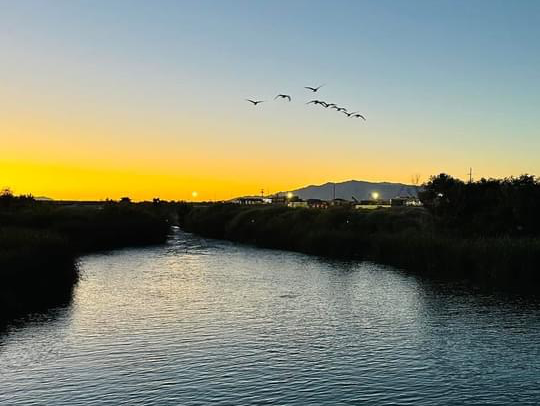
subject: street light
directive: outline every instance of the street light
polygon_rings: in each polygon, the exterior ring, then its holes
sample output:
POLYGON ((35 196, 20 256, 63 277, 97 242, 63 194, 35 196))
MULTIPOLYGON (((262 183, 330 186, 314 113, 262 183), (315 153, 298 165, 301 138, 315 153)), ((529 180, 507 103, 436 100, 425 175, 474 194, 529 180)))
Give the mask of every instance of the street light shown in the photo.
POLYGON ((379 196, 379 193, 377 192, 373 192, 372 191, 371 196, 373 200, 378 200, 379 196))
POLYGON ((287 194, 287 198, 290 199, 293 197, 293 193, 292 192, 288 192, 287 194))

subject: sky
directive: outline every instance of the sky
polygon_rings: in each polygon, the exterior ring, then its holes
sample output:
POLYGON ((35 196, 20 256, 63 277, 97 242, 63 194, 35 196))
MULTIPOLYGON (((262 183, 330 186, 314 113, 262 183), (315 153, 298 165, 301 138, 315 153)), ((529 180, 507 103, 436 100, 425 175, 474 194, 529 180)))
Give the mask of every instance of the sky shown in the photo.
POLYGON ((312 184, 350 180, 409 182, 415 173, 424 181, 441 172, 465 179, 471 166, 475 178, 540 173, 540 1, 442 1, 317 1, 313 0, 233 1, 111 1, 87 0, 23 1, 0 0, 0 187, 9 187, 15 192, 62 199, 96 200, 129 196, 135 199, 193 200, 192 191, 198 191, 197 200, 227 199, 240 195, 285 191, 312 184), (315 97, 361 112, 368 120, 348 119, 345 115, 306 103, 315 96, 302 87, 324 85, 315 97), (292 102, 272 99, 279 93, 291 94, 292 102), (255 108, 245 98, 267 100, 255 108))

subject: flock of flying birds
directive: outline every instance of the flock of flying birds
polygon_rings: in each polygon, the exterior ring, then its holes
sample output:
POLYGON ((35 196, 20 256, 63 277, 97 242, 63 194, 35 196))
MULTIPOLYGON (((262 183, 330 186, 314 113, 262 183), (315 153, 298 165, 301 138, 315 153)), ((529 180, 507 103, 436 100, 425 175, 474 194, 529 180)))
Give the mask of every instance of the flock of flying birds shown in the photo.
MULTIPOLYGON (((362 118, 365 122, 366 118, 362 115, 357 112, 349 112, 348 109, 339 106, 334 103, 330 103, 320 100, 315 99, 308 102, 305 104, 312 104, 321 106, 325 108, 329 108, 341 113, 345 114, 348 118, 362 118)), ((290 103, 292 99, 290 95, 286 94, 279 94, 273 99, 287 99, 290 103)), ((318 92, 320 88, 325 85, 321 85, 317 87, 304 86, 304 88, 314 93, 318 92)), ((261 103, 265 102, 265 100, 257 100, 247 99, 245 100, 256 106, 261 103)))

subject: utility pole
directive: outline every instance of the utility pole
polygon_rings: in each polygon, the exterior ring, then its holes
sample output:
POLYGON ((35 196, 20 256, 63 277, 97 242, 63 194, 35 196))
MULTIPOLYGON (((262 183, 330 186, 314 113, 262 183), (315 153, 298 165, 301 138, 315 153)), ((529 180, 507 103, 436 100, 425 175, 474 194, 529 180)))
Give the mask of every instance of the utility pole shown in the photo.
POLYGON ((473 174, 472 167, 470 167, 470 170, 468 174, 469 176, 469 183, 472 183, 472 176, 473 174))
POLYGON ((260 193, 261 191, 261 197, 264 197, 264 189, 261 189, 260 193))
POLYGON ((336 185, 334 181, 333 186, 333 200, 337 199, 336 198, 336 185))

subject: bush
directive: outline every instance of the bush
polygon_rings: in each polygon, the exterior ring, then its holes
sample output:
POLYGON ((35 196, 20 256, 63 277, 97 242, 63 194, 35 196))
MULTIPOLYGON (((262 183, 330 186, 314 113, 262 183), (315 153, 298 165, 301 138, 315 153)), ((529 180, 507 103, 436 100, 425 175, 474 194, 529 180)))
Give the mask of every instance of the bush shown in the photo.
POLYGON ((464 235, 484 236, 525 236, 540 237, 540 211, 537 206, 540 201, 540 182, 535 176, 525 175, 516 178, 494 179, 482 179, 476 182, 464 183, 445 174, 441 174, 432 178, 423 186, 423 190, 419 195, 424 205, 442 224, 464 235))
POLYGON ((369 260, 399 266, 417 273, 422 273, 437 277, 468 279, 489 285, 529 287, 539 280, 537 267, 540 262, 540 239, 527 237, 491 236, 472 235, 464 236, 452 228, 446 228, 438 216, 422 208, 399 208, 368 210, 358 210, 343 208, 321 209, 289 208, 281 206, 263 206, 249 207, 227 204, 196 206, 184 213, 182 224, 185 229, 207 237, 220 238, 271 248, 291 250, 323 256, 369 260))
POLYGON ((161 243, 165 241, 169 232, 170 214, 177 207, 160 202, 132 204, 128 202, 119 203, 109 202, 98 205, 75 204, 71 205, 60 205, 55 203, 35 201, 31 196, 16 197, 9 193, 3 192, 0 196, 0 321, 9 317, 64 302, 68 300, 78 277, 75 259, 77 255, 84 252, 128 246, 161 243))

